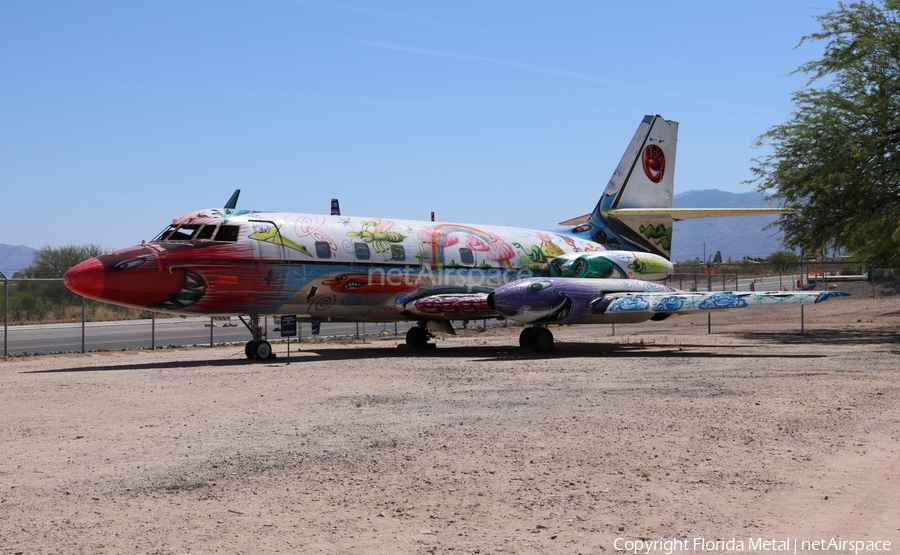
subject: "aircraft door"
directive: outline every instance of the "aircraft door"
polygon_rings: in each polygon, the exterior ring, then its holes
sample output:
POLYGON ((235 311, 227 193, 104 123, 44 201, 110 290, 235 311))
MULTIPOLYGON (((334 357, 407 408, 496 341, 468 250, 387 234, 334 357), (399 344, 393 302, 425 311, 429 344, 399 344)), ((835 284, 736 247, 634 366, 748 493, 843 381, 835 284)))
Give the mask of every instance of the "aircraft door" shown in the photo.
POLYGON ((270 301, 256 304, 263 304, 268 306, 267 312, 275 312, 284 301, 284 292, 287 285, 287 276, 289 260, 287 242, 280 232, 280 226, 271 220, 254 219, 250 220, 251 230, 249 237, 252 241, 254 251, 253 266, 256 299, 270 301))

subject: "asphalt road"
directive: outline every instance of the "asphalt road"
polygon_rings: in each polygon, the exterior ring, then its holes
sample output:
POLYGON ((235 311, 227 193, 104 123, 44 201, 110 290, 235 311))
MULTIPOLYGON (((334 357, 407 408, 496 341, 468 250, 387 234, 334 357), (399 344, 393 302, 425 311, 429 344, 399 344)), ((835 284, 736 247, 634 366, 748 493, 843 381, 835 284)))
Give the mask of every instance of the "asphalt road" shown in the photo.
MULTIPOLYGON (((229 343, 242 343, 250 340, 250 331, 235 317, 231 319, 233 326, 225 326, 229 322, 215 321, 215 326, 210 328, 210 318, 162 318, 151 320, 87 323, 82 327, 81 323, 11 326, 7 328, 5 350, 7 354, 71 352, 152 348, 171 346, 202 345, 229 343)), ((377 333, 383 330, 395 331, 395 324, 351 323, 336 323, 322 322, 319 336, 355 335, 377 333)), ((276 331, 277 321, 270 318, 266 321, 269 341, 281 340, 280 331, 276 331)), ((298 322, 298 330, 303 337, 309 337, 311 332, 309 323, 298 322)), ((412 324, 398 323, 396 327, 397 332, 403 334, 412 324)), ((2 331, 0 327, 0 347, 4 347, 2 331)))

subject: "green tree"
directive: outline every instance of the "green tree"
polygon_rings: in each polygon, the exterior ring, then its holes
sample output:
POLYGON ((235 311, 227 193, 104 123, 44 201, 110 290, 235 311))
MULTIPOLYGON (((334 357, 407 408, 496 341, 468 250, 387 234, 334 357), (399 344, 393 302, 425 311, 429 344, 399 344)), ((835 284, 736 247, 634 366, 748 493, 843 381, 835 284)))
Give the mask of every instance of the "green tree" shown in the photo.
POLYGON ((767 257, 766 263, 771 265, 775 269, 781 273, 784 273, 797 268, 800 261, 800 257, 794 253, 786 251, 776 251, 767 257))
MULTIPOLYGON (((15 288, 11 290, 11 295, 22 296, 22 307, 41 307, 44 312, 51 307, 62 307, 66 305, 80 302, 78 296, 68 290, 61 279, 71 267, 83 261, 104 253, 104 249, 96 245, 52 247, 48 245, 42 247, 36 252, 31 265, 16 273, 14 278, 27 278, 15 283, 15 288), (40 300, 40 304, 36 305, 34 299, 40 300), (52 281, 45 281, 49 278, 57 278, 52 281)), ((9 306, 14 306, 12 297, 9 306)))
POLYGON ((40 248, 35 254, 31 265, 17 273, 16 277, 37 278, 62 278, 70 268, 85 260, 101 255, 106 251, 102 247, 95 245, 90 245, 54 247, 47 245, 40 248))
POLYGON ((859 258, 900 262, 900 144, 900 0, 883 0, 879 3, 864 1, 838 5, 837 9, 817 17, 822 30, 802 38, 800 43, 822 41, 826 43, 822 58, 802 65, 795 71, 810 75, 807 87, 793 94, 795 110, 790 121, 772 127, 757 139, 757 146, 770 146, 771 153, 755 159, 753 183, 763 192, 768 192, 784 207, 799 209, 799 213, 782 216, 778 223, 784 233, 785 245, 811 252, 846 249, 859 258), (819 88, 811 87, 816 82, 824 84, 819 88))

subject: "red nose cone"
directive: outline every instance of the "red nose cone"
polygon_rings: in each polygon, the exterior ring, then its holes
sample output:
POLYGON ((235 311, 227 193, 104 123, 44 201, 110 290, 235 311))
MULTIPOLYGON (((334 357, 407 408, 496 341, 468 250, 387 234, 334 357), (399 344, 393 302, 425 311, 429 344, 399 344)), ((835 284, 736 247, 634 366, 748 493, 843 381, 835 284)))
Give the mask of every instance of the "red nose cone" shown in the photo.
POLYGON ((98 299, 104 290, 105 280, 105 274, 103 265, 97 258, 92 258, 73 267, 64 275, 64 283, 69 289, 75 293, 91 299, 98 299))

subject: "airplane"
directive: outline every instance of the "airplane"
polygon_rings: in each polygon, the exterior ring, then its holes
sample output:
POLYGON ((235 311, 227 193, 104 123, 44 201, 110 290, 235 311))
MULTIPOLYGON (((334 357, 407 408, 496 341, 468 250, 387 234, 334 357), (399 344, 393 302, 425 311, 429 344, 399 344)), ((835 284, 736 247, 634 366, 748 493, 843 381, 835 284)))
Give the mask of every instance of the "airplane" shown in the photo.
POLYGON ((507 318, 526 325, 519 338, 519 345, 542 353, 554 349, 551 324, 619 324, 661 320, 681 314, 750 306, 821 302, 833 296, 850 295, 844 291, 686 292, 665 284, 675 271, 670 259, 673 221, 695 218, 786 213, 780 208, 708 209, 673 209, 672 204, 678 123, 653 114, 644 117, 592 212, 560 223, 562 229, 547 231, 504 226, 344 216, 334 203, 331 215, 271 212, 238 209, 239 188, 223 207, 196 211, 177 218, 151 241, 89 259, 71 268, 65 275, 66 287, 83 297, 141 309, 187 315, 238 315, 252 334, 244 349, 248 359, 269 359, 274 356, 260 316, 297 314, 324 321, 386 322, 411 321, 418 323, 407 332, 406 343, 412 350, 427 347, 435 329, 453 333, 452 320, 507 318))

